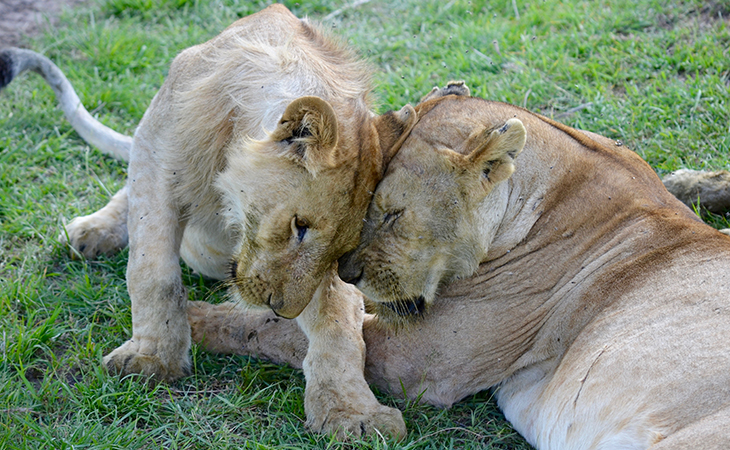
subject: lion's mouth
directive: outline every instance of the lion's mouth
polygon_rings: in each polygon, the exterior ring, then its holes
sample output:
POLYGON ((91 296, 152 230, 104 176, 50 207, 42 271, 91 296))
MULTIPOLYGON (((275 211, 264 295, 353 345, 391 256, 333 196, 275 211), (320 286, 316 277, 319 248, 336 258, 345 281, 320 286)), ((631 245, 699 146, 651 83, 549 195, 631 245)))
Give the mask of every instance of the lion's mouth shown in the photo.
POLYGON ((419 296, 413 299, 403 300, 399 300, 392 302, 388 302, 380 303, 380 305, 390 310, 400 317, 407 317, 423 315, 426 309, 426 304, 424 296, 419 296))

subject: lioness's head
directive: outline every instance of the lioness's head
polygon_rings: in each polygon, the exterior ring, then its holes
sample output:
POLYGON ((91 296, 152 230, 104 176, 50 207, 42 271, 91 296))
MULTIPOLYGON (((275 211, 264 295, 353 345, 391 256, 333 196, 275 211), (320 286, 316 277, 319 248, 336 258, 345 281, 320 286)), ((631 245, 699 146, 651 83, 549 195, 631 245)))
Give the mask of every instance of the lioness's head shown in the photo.
POLYGON ((451 96, 424 102, 417 107, 419 121, 387 168, 386 175, 378 186, 368 211, 358 248, 341 259, 339 271, 343 280, 352 282, 375 303, 376 312, 387 320, 398 321, 405 317, 421 315, 433 301, 439 287, 457 278, 471 275, 485 255, 487 245, 482 230, 489 216, 489 195, 496 196, 495 188, 515 171, 513 160, 524 146, 526 133, 522 122, 514 118, 497 122, 483 117, 469 106, 476 98, 451 96))
POLYGON ((325 273, 343 254, 356 246, 369 201, 388 161, 416 120, 415 110, 409 106, 398 112, 372 118, 364 108, 358 114, 356 108, 344 119, 338 117, 329 103, 317 97, 302 97, 289 104, 274 131, 261 141, 244 140, 241 151, 229 157, 228 165, 215 182, 223 197, 224 209, 230 225, 241 236, 231 266, 232 293, 250 304, 271 307, 279 316, 295 318, 308 304, 325 273))

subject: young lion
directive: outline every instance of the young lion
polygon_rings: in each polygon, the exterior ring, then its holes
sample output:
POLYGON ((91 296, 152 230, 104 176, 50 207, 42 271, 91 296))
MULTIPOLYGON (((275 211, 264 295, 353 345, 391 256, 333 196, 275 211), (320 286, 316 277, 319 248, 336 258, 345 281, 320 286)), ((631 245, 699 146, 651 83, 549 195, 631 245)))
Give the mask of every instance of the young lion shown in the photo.
POLYGON ((127 282, 132 304, 133 337, 104 358, 105 366, 122 374, 141 373, 170 381, 189 373, 190 331, 187 316, 187 296, 181 281, 180 257, 197 272, 215 279, 230 279, 232 297, 273 310, 278 316, 297 319, 311 340, 304 369, 307 380, 305 401, 308 423, 315 431, 360 433, 377 428, 400 437, 406 431, 399 411, 379 404, 363 380, 364 346, 361 335, 361 298, 352 295, 337 277, 335 260, 356 245, 369 199, 387 164, 417 118, 411 106, 376 118, 369 110, 369 73, 351 53, 330 41, 305 20, 299 20, 279 4, 237 21, 212 40, 184 51, 173 61, 168 77, 145 114, 132 141, 107 129, 86 113, 65 77, 50 61, 32 52, 12 48, 0 53, 0 80, 4 85, 25 69, 40 72, 54 89, 67 116, 80 135, 109 154, 129 160, 128 183, 100 212, 73 220, 66 228, 70 245, 87 258, 130 244, 127 282))

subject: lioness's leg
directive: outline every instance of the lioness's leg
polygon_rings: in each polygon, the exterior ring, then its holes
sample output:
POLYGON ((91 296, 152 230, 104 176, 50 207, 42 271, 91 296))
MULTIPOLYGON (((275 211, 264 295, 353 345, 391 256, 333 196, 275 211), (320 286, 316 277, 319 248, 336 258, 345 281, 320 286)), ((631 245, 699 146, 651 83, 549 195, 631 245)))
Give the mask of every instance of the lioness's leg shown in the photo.
POLYGON ((705 450, 720 450, 727 449, 730 438, 730 406, 710 414, 693 423, 686 426, 651 447, 652 450, 679 450, 701 448, 705 450))
POLYGON ((115 194, 106 206, 92 214, 75 218, 65 227, 65 232, 61 233, 59 240, 63 243, 67 243, 85 257, 91 259, 103 254, 112 254, 125 247, 128 242, 128 235, 127 222, 128 206, 127 187, 125 186, 115 194))
POLYGON ((192 340, 209 352, 253 356, 265 359, 278 364, 288 364, 293 367, 300 368, 307 353, 308 339, 295 320, 279 318, 270 310, 246 308, 237 303, 230 302, 219 304, 214 304, 198 301, 190 301, 188 305, 188 319, 191 326, 192 340))
POLYGON ((130 162, 129 175, 129 215, 128 219, 130 252, 127 270, 127 285, 131 300, 133 333, 132 338, 104 358, 105 365, 110 369, 121 373, 142 373, 163 380, 173 380, 186 374, 189 369, 190 328, 187 319, 187 295, 182 284, 179 260, 179 250, 184 228, 179 209, 174 203, 170 186, 152 152, 140 148, 138 139, 130 162), (145 156, 136 159, 140 154, 145 156))
POLYGON ((334 433, 343 438, 346 431, 358 436, 376 429, 397 438, 405 437, 406 430, 400 410, 380 405, 364 379, 365 345, 362 334, 364 311, 363 298, 358 290, 340 280, 333 269, 323 280, 310 303, 296 320, 309 339, 307 354, 302 364, 307 384, 305 391, 305 409, 308 427, 319 432, 334 433))
MULTIPOLYGON (((489 368, 483 367, 477 353, 463 351, 465 345, 477 346, 474 342, 490 342, 491 337, 483 327, 460 327, 459 332, 454 331, 454 324, 467 324, 476 317, 495 315, 493 310, 484 311, 469 304, 472 309, 453 304, 434 304, 431 312, 418 322, 399 330, 393 330, 378 322, 377 316, 364 314, 362 333, 366 347, 365 380, 396 396, 406 396, 411 399, 419 398, 422 402, 447 407, 466 396, 487 388, 498 380, 493 372, 503 370, 498 363, 489 368)), ((308 338, 289 320, 272 321, 273 314, 258 311, 233 308, 231 304, 213 305, 196 301, 196 308, 190 309, 194 341, 202 342, 206 349, 216 352, 257 356, 298 367, 302 366, 304 353, 301 349, 308 338)), ((336 324, 332 318, 325 315, 321 319, 324 323, 336 324)), ((360 294, 355 290, 351 297, 358 298, 360 294)), ((339 302, 353 305, 352 299, 339 302)), ((327 351, 325 346, 319 350, 327 351)))

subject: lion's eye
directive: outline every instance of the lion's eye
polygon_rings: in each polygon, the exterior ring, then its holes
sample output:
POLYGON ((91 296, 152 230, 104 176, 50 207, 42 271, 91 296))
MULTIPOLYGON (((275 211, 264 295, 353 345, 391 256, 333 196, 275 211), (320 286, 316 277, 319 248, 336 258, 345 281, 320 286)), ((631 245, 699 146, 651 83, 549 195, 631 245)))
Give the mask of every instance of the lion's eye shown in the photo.
POLYGON ((297 237, 297 241, 301 243, 303 240, 309 228, 309 224, 307 220, 297 216, 294 216, 292 220, 291 226, 293 235, 297 237))
POLYGON ((383 218, 383 225, 388 225, 393 223, 399 218, 403 211, 404 210, 396 210, 392 211, 386 212, 383 218))

